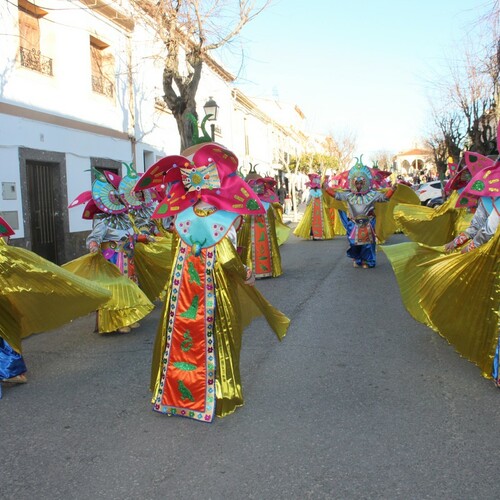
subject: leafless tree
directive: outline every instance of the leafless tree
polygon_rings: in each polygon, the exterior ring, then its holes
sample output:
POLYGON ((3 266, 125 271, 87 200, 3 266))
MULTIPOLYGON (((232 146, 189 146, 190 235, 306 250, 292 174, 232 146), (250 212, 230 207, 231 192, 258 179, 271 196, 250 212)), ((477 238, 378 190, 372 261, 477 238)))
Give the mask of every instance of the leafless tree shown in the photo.
POLYGON ((264 10, 273 0, 204 0, 129 0, 137 18, 146 24, 155 33, 156 39, 161 41, 165 48, 163 76, 163 99, 176 120, 181 140, 181 151, 192 145, 193 131, 188 115, 192 113, 196 118, 196 95, 202 72, 202 67, 211 52, 226 45, 240 33, 244 26, 264 10))
POLYGON ((492 0, 488 6, 486 13, 478 18, 475 27, 476 31, 468 34, 460 58, 448 61, 447 74, 439 76, 434 86, 437 93, 433 100, 432 113, 433 128, 426 139, 427 144, 437 156, 435 161, 439 171, 445 171, 448 157, 451 157, 457 162, 463 148, 486 155, 494 153, 496 149, 496 134, 499 111, 499 92, 498 81, 500 69, 500 45, 499 36, 500 0, 492 0))
POLYGON ((373 161, 380 169, 389 171, 393 165, 394 154, 388 151, 383 150, 377 151, 370 156, 371 161, 373 161))
POLYGON ((340 170, 342 171, 348 168, 353 158, 354 152, 356 148, 356 137, 354 133, 347 130, 345 130, 338 133, 327 136, 323 144, 323 148, 328 155, 336 159, 340 170))

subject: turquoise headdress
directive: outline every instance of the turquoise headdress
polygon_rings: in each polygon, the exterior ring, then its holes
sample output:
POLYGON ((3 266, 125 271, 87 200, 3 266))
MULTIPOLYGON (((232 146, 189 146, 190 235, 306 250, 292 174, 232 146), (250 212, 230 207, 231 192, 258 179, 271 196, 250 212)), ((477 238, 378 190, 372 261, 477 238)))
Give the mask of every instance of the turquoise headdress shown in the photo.
POLYGON ((367 193, 371 189, 372 185, 372 174, 369 168, 362 163, 362 154, 359 159, 355 157, 356 161, 354 166, 350 170, 348 176, 349 190, 350 188, 351 192, 363 194, 367 193), (356 187, 356 182, 361 182, 362 186, 360 190, 356 187))

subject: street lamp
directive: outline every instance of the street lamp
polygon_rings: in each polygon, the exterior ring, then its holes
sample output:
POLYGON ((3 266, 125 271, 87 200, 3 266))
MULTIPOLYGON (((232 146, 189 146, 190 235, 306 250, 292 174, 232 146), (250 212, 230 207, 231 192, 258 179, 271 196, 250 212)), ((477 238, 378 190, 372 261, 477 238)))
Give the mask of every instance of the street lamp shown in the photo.
MULTIPOLYGON (((208 100, 203 107, 206 116, 209 121, 214 122, 217 118, 217 113, 219 107, 214 99, 210 96, 208 100)), ((210 123, 211 131, 212 141, 215 141, 215 123, 210 123)))

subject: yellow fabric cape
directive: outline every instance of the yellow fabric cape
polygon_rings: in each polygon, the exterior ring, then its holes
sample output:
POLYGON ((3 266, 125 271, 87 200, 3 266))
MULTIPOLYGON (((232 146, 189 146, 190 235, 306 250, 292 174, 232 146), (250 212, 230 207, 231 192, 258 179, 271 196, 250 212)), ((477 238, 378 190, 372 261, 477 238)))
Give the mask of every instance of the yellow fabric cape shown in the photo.
POLYGON ((21 352, 21 339, 32 334, 56 328, 80 316, 88 314, 109 300, 111 295, 109 291, 85 279, 81 278, 28 250, 8 245, 0 237, 0 336, 10 344, 16 351, 21 352))
POLYGON ((157 236, 155 242, 144 243, 136 243, 134 257, 135 269, 137 274, 139 285, 150 301, 154 301, 160 298, 160 296, 165 287, 171 271, 173 254, 172 247, 174 239, 172 234, 166 232, 164 236, 157 236))
POLYGON ((112 293, 111 298, 97 309, 99 333, 103 333, 115 331, 119 328, 130 325, 140 320, 152 311, 154 306, 138 286, 130 279, 122 275, 118 267, 108 261, 99 252, 86 254, 79 258, 64 264, 63 268, 76 275, 90 280, 112 293))
POLYGON ((291 232, 291 228, 283 222, 283 208, 280 203, 273 203, 272 206, 274 208, 275 222, 276 232, 278 244, 280 246, 286 242, 289 237, 291 232))

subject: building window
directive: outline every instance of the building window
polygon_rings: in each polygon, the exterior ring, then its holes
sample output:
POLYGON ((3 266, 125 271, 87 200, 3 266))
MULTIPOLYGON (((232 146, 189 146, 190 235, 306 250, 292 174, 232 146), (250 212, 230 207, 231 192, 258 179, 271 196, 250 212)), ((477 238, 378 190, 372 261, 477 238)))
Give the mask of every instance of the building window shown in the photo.
POLYGON ((113 55, 110 50, 109 45, 96 38, 91 35, 90 40, 91 72, 92 80, 92 90, 95 92, 106 96, 112 98, 114 94, 114 78, 115 72, 114 68, 115 64, 113 55))
POLYGON ((22 66, 39 72, 48 75, 53 75, 52 63, 52 59, 45 56, 41 53, 40 42, 40 29, 39 20, 48 13, 27 0, 18 0, 19 35, 20 37, 20 61, 22 66))

